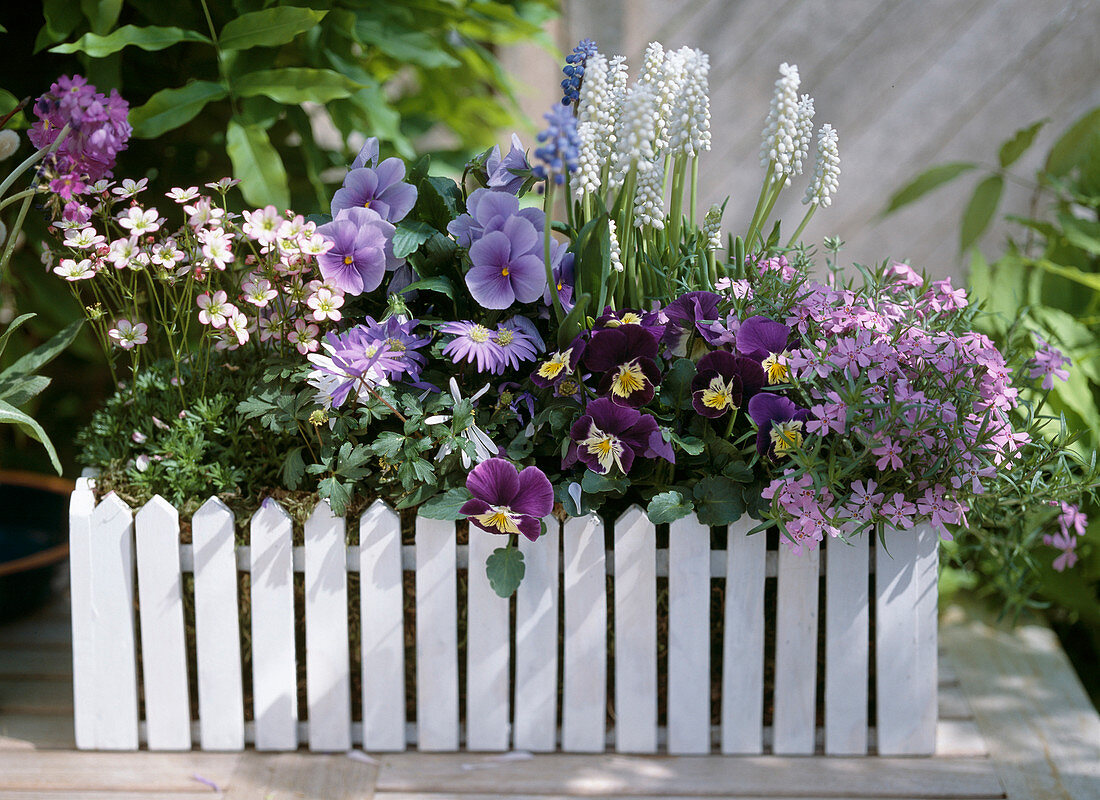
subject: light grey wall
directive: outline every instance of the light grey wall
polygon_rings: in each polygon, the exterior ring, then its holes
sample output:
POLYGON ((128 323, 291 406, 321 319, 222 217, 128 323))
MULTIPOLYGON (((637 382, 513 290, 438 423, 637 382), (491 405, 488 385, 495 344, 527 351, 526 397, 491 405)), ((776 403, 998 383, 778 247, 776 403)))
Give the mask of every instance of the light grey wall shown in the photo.
MULTIPOLYGON (((803 237, 809 242, 834 233, 847 240, 846 259, 869 264, 892 256, 939 275, 963 275, 963 260, 958 254, 959 220, 977 178, 967 178, 886 219, 876 218, 889 196, 920 170, 951 159, 995 162, 997 145, 1018 129, 1047 116, 1051 121, 1029 154, 1012 171, 1032 178, 1042 153, 1066 126, 1100 102, 1100 0, 563 0, 564 14, 549 30, 564 52, 586 35, 596 39, 604 54, 625 53, 634 72, 647 42, 657 39, 668 47, 695 46, 710 54, 714 149, 704 157, 701 179, 702 205, 729 197, 724 229, 744 232, 763 176, 758 158, 759 136, 780 62, 799 65, 803 89, 816 99, 815 128, 828 121, 838 129, 843 172, 832 208, 818 212, 803 237)), ((522 95, 523 108, 536 120, 558 96, 559 63, 537 47, 512 49, 504 58, 527 86, 522 95)), ((804 183, 795 183, 778 206, 789 231, 801 220, 804 183)), ((1009 185, 1001 212, 1024 213, 1031 197, 1027 187, 1009 185)), ((998 251, 1006 229, 999 223, 981 243, 988 255, 998 251)))

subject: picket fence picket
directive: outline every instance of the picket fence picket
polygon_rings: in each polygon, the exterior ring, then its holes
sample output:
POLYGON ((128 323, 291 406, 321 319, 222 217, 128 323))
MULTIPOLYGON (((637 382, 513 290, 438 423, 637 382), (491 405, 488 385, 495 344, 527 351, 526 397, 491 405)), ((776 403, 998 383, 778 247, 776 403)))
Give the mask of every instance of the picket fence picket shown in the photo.
POLYGON ((610 744, 619 752, 658 752, 658 579, 668 576, 666 751, 675 754, 704 754, 712 751, 710 652, 722 647, 720 752, 807 754, 823 739, 814 728, 819 613, 824 615, 824 746, 826 754, 859 755, 869 752, 868 675, 871 658, 876 658, 878 755, 930 754, 935 747, 937 537, 929 527, 886 532, 886 548, 865 536, 827 542, 822 570, 820 552, 770 551, 748 518, 728 526, 723 545, 711 550, 711 529, 690 515, 671 524, 667 551, 657 548, 657 527, 635 506, 615 520, 611 542, 598 516, 545 521, 547 533, 535 543, 520 537, 526 572, 512 608, 492 590, 485 573, 485 561, 504 540, 471 531, 470 543, 459 546, 454 522, 416 518, 414 544, 403 552, 401 518, 378 500, 360 516, 357 544, 346 545, 346 523, 324 502, 307 518, 302 548, 293 548, 293 521, 279 504, 268 499, 249 521, 249 546, 234 547, 234 514, 219 500, 210 498, 192 519, 192 543, 180 545, 178 512, 160 497, 148 502, 136 515, 113 493, 96 503, 88 481, 81 481, 70 505, 75 730, 79 749, 174 749, 241 750, 248 741, 265 750, 291 750, 302 740, 317 751, 370 750, 507 750, 600 752, 610 744), (239 571, 249 572, 253 722, 245 724, 238 595, 239 571), (363 722, 351 717, 349 575, 358 577, 363 722), (194 612, 199 721, 190 721, 183 592, 186 572, 194 573, 194 612), (406 600, 415 604, 416 720, 406 720, 406 600), (775 625, 773 729, 763 729, 766 624, 775 625), (134 591, 141 627, 145 725, 139 726, 134 591), (465 729, 460 728, 459 623, 466 625, 465 729), (295 573, 304 592, 305 652, 296 652, 295 573), (607 739, 607 665, 614 647, 614 736, 607 739), (710 618, 713 579, 723 581, 723 624, 710 618), (298 666, 305 666, 308 721, 298 721, 298 666), (775 621, 765 623, 766 576, 776 576, 775 621), (405 574, 414 570, 415 598, 406 598, 405 574), (871 652, 870 603, 875 602, 875 651, 871 652), (460 571, 468 576, 465 598, 458 595, 460 571))

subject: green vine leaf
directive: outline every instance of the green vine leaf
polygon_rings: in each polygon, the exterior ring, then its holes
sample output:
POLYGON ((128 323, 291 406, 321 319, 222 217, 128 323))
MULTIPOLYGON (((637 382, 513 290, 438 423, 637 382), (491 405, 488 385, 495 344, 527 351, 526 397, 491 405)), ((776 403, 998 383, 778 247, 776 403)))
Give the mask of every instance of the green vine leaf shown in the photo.
MULTIPOLYGON (((496 548, 486 560, 486 573, 491 587, 497 595, 503 598, 510 597, 516 590, 522 581, 525 573, 524 555, 516 547, 496 548)), ((472 535, 492 535, 481 531, 473 531, 472 535)))
POLYGON ((50 48, 50 52, 65 54, 80 52, 95 58, 101 58, 112 54, 132 45, 147 51, 158 51, 182 42, 200 42, 210 44, 212 40, 197 32, 176 27, 140 26, 126 25, 104 36, 93 33, 87 33, 75 42, 60 44, 50 48))
POLYGON ((222 83, 208 81, 193 81, 182 87, 162 90, 156 93, 143 105, 131 110, 129 114, 129 121, 133 128, 133 135, 138 138, 151 139, 159 137, 164 133, 184 125, 200 113, 207 104, 225 98, 228 92, 222 83))
POLYGON ((277 46, 292 41, 296 36, 309 30, 318 24, 328 12, 299 7, 279 6, 258 11, 246 13, 228 22, 219 34, 218 41, 221 50, 243 50, 258 46, 277 46))
POLYGON ((975 164, 967 162, 952 162, 933 167, 920 174, 894 194, 890 198, 882 216, 887 215, 906 205, 910 204, 926 194, 956 178, 960 175, 975 168, 975 164))
POLYGON ((960 235, 960 252, 965 252, 976 242, 988 227, 996 212, 1002 192, 1004 181, 1000 175, 991 175, 978 184, 964 212, 960 235))
POLYGON ((266 132, 256 125, 242 125, 235 120, 230 120, 227 129, 226 148, 233 165, 235 176, 241 180, 240 188, 245 201, 259 208, 272 203, 278 208, 287 208, 290 204, 287 174, 280 156, 271 143, 266 132))
POLYGON ((336 99, 348 97, 362 87, 358 83, 332 70, 304 68, 285 68, 279 69, 260 70, 246 74, 232 81, 233 89, 239 96, 248 97, 262 95, 283 104, 294 105, 309 101, 323 103, 336 99))

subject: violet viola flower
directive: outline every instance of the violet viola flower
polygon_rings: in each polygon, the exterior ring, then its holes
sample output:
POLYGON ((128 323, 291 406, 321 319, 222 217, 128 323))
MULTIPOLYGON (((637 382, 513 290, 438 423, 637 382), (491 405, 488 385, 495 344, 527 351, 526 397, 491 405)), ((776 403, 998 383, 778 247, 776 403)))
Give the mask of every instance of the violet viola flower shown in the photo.
POLYGON ((516 196, 526 180, 531 168, 529 164, 521 140, 514 132, 511 138, 511 149, 502 159, 500 145, 494 146, 487 159, 485 165, 487 176, 487 186, 491 189, 500 190, 516 196))
POLYGON ((584 414, 573 425, 570 432, 571 443, 561 466, 568 468, 579 460, 595 473, 606 474, 615 466, 622 474, 628 474, 636 458, 664 458, 674 464, 674 455, 670 445, 664 441, 654 418, 631 408, 616 405, 608 398, 599 398, 588 405, 584 414))
POLYGON ((519 209, 519 199, 505 191, 497 191, 482 188, 472 192, 467 200, 467 213, 459 216, 448 225, 447 229, 454 237, 461 247, 469 248, 484 235, 490 232, 502 230, 505 224, 510 218, 518 216, 532 223, 541 240, 545 222, 545 214, 541 209, 530 207, 519 209))
POLYGON ((736 349, 745 356, 760 361, 766 373, 769 385, 775 385, 786 381, 789 373, 787 361, 787 345, 790 334, 790 327, 763 316, 753 316, 741 323, 736 335, 736 349))
MULTIPOLYGON (((575 255, 571 252, 567 252, 569 246, 563 242, 552 242, 552 250, 551 259, 552 273, 560 302, 566 313, 572 310, 575 277, 574 268, 575 255)), ((543 293, 543 301, 548 307, 552 305, 551 289, 548 284, 543 293)))
POLYGON ((348 208, 339 212, 333 221, 319 227, 316 231, 334 244, 332 248, 318 256, 318 262, 323 279, 348 294, 357 295, 373 290, 379 286, 387 269, 395 269, 405 261, 395 258, 392 249, 394 226, 381 217, 377 211, 369 208, 348 208))
POLYGON ((660 340, 666 329, 665 323, 660 321, 660 312, 641 312, 629 309, 615 310, 608 306, 606 306, 602 315, 595 319, 592 330, 599 330, 607 328, 616 328, 628 325, 638 325, 646 329, 655 337, 660 340))
POLYGON ((761 455, 771 451, 778 457, 786 455, 793 449, 801 447, 803 440, 803 426, 809 415, 809 411, 798 407, 789 399, 773 393, 760 393, 753 396, 748 403, 749 414, 758 428, 757 449, 761 455))
POLYGON ((548 359, 542 363, 530 377, 532 382, 537 386, 544 388, 557 385, 560 381, 574 374, 587 346, 585 335, 578 335, 571 344, 569 348, 553 352, 548 359))
POLYGON ((527 220, 517 216, 507 220, 501 230, 487 233, 474 243, 469 252, 473 266, 466 276, 466 283, 472 298, 487 309, 508 309, 515 302, 528 303, 539 299, 547 285, 546 275, 542 259, 533 252, 539 242, 539 236, 534 226, 527 220))
POLYGON ((379 213, 387 222, 396 223, 403 219, 412 210, 417 198, 417 188, 402 181, 405 176, 405 165, 399 158, 390 158, 383 161, 374 168, 362 167, 349 171, 341 188, 335 192, 330 205, 334 216, 344 209, 355 208, 369 208, 379 213))
POLYGON ((702 291, 695 291, 683 294, 664 309, 664 315, 668 320, 662 340, 673 354, 681 357, 688 356, 688 341, 693 333, 698 333, 705 337, 711 335, 710 324, 719 318, 718 307, 722 297, 712 292, 702 291))
POLYGON ((640 325, 626 325, 594 332, 584 355, 584 365, 595 373, 604 373, 597 389, 600 394, 609 396, 616 405, 638 408, 653 400, 655 384, 660 381, 660 372, 655 362, 659 345, 654 335, 640 325))
POLYGON ((691 384, 693 409, 701 416, 714 419, 724 415, 731 410, 735 412, 765 384, 766 378, 762 367, 755 360, 723 351, 714 351, 702 357, 697 366, 698 371, 691 384))
POLYGON ((354 160, 350 168, 352 170, 368 166, 374 168, 377 164, 380 152, 379 141, 377 137, 368 137, 354 160))
POLYGON ((474 467, 468 475, 466 485, 472 496, 459 511, 468 517, 469 522, 490 533, 510 535, 521 534, 532 541, 538 540, 541 530, 540 520, 551 512, 554 500, 552 487, 546 475, 536 467, 530 466, 520 471, 509 461, 499 458, 490 458, 474 467))

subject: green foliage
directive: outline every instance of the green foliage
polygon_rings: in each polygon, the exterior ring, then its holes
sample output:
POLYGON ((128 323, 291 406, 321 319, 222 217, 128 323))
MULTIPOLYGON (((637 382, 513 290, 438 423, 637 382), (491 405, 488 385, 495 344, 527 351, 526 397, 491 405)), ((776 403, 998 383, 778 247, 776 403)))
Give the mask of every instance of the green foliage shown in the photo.
POLYGON ((523 554, 516 547, 496 548, 486 560, 486 572, 491 587, 498 596, 505 598, 510 597, 517 589, 525 574, 525 567, 523 554))
POLYGON ((651 499, 647 508, 647 514, 651 522, 656 524, 669 523, 689 515, 694 509, 692 502, 679 491, 668 491, 656 495, 651 499))

